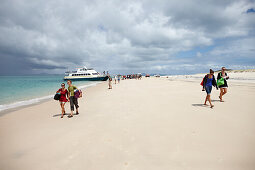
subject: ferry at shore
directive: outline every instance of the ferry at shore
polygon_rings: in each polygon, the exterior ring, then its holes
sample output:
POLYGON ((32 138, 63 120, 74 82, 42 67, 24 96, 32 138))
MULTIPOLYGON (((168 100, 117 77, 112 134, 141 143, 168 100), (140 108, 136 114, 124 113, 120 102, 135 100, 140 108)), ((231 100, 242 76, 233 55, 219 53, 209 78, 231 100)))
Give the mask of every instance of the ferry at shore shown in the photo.
POLYGON ((84 67, 82 68, 77 68, 77 70, 75 71, 69 71, 65 72, 66 76, 65 74, 64 80, 78 80, 95 81, 106 81, 108 78, 108 76, 104 74, 101 74, 93 69, 94 68, 88 68, 84 67))

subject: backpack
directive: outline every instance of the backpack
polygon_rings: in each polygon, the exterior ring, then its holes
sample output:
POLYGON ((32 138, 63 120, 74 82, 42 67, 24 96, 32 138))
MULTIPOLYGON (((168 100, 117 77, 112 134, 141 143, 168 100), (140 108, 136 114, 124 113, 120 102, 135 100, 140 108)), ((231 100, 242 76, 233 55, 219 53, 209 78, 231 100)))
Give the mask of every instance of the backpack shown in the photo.
POLYGON ((74 97, 77 98, 83 97, 82 96, 82 91, 80 90, 76 90, 74 93, 74 97))
POLYGON ((54 96, 54 100, 59 100, 61 95, 60 93, 56 93, 54 96))

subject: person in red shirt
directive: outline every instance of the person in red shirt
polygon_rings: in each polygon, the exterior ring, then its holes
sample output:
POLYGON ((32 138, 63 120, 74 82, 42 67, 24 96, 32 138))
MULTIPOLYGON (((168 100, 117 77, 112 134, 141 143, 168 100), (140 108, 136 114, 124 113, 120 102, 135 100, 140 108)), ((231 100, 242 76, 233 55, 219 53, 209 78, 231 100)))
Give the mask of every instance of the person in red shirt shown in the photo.
POLYGON ((61 94, 59 95, 61 95, 59 100, 61 108, 62 114, 61 113, 61 117, 62 119, 65 113, 65 107, 64 107, 66 102, 68 102, 67 97, 68 99, 69 95, 67 89, 65 87, 65 83, 63 83, 62 82, 61 87, 61 88, 56 92, 61 94))

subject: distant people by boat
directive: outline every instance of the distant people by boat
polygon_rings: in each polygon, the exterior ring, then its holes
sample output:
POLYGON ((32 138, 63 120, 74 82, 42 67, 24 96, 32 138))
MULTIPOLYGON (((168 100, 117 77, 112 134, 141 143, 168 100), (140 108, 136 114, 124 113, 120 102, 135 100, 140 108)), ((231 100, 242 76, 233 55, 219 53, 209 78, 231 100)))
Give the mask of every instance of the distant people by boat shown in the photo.
POLYGON ((70 80, 68 80, 67 83, 69 86, 68 88, 69 96, 70 103, 71 113, 69 116, 69 117, 73 117, 74 105, 76 109, 76 113, 77 115, 79 114, 78 110, 79 106, 78 104, 78 100, 75 96, 75 90, 79 90, 76 86, 72 85, 72 81, 70 80))
POLYGON ((108 73, 108 78, 109 80, 108 81, 109 89, 112 89, 112 79, 110 75, 108 73))
POLYGON ((208 100, 212 109, 214 106, 213 104, 212 106, 211 100, 211 96, 212 86, 216 87, 217 91, 218 89, 217 84, 214 76, 214 72, 211 68, 210 70, 210 74, 208 74, 204 77, 203 82, 203 90, 201 91, 206 91, 207 94, 205 100, 204 105, 207 105, 207 102, 208 100))
POLYGON ((225 71, 226 71, 226 68, 224 67, 222 67, 221 72, 218 73, 217 80, 218 87, 220 88, 220 95, 219 97, 221 102, 224 102, 222 98, 224 94, 225 95, 227 92, 228 85, 227 83, 227 79, 229 79, 229 77, 225 71))
POLYGON ((63 83, 62 82, 61 87, 56 93, 60 93, 59 104, 60 102, 61 110, 62 114, 61 112, 61 117, 62 119, 65 114, 65 104, 68 100, 66 99, 69 98, 69 94, 66 88, 65 87, 65 83, 63 83))
POLYGON ((139 73, 138 76, 138 80, 141 80, 142 76, 143 75, 139 73))
POLYGON ((140 74, 128 74, 130 75, 125 75, 124 78, 127 79, 139 79, 139 76, 141 79, 142 75, 140 74))

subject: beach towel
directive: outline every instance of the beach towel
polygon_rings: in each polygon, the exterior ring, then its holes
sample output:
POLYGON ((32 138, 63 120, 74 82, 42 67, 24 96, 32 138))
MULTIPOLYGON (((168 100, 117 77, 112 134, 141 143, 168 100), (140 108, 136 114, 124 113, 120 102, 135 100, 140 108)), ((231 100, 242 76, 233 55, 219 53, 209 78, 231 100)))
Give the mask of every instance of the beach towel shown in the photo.
POLYGON ((203 79, 200 84, 202 86, 203 86, 204 78, 203 79))
POLYGON ((204 80, 206 76, 205 74, 205 76, 202 80, 200 84, 202 86, 203 86, 204 80))

